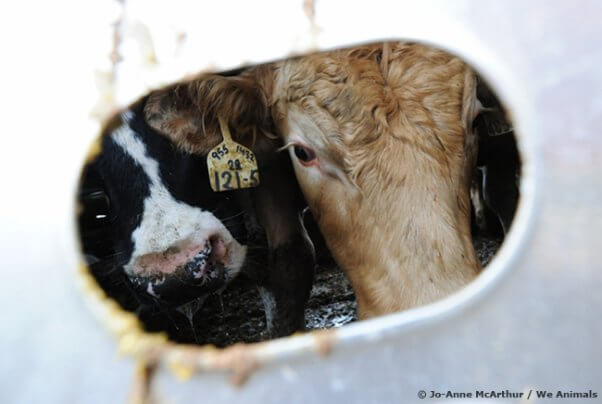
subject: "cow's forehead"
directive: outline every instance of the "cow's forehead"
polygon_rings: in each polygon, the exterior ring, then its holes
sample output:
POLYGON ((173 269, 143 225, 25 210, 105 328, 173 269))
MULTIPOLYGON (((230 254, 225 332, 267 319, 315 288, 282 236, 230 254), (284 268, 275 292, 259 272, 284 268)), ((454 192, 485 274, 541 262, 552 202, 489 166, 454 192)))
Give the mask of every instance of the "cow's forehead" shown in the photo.
POLYGON ((281 62, 276 78, 275 97, 284 115, 294 110, 298 121, 299 110, 311 119, 317 130, 305 135, 314 137, 311 143, 320 147, 336 158, 354 181, 364 174, 380 172, 386 177, 395 175, 386 164, 379 164, 374 158, 375 149, 382 155, 390 154, 395 160, 413 158, 418 154, 430 155, 439 160, 442 147, 454 150, 462 145, 453 143, 462 136, 439 136, 440 133, 457 135, 462 132, 461 110, 465 74, 468 68, 463 62, 449 54, 417 44, 391 44, 386 56, 380 44, 313 55, 309 57, 281 62), (387 63, 383 63, 382 57, 388 57, 387 63))

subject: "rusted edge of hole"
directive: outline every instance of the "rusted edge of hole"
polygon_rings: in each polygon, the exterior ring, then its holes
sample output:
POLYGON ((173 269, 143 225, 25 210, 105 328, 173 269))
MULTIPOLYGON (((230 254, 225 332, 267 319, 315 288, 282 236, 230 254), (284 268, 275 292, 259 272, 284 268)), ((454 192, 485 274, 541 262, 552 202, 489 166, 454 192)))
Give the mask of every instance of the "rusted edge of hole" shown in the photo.
MULTIPOLYGON (((499 88, 503 85, 516 84, 513 76, 504 71, 499 60, 484 62, 490 54, 483 50, 483 46, 477 46, 478 51, 468 52, 466 43, 452 46, 448 41, 435 41, 424 38, 412 38, 421 43, 444 50, 459 57, 487 79, 509 113, 513 123, 517 125, 517 139, 522 162, 521 195, 512 230, 486 272, 466 288, 441 301, 422 307, 349 325, 341 329, 318 330, 285 338, 250 344, 239 343, 221 350, 211 345, 200 346, 179 344, 169 341, 165 333, 151 333, 144 331, 142 324, 135 314, 125 311, 116 302, 109 298, 93 277, 85 263, 80 263, 79 270, 87 303, 117 339, 119 354, 130 356, 144 363, 165 364, 178 379, 187 380, 199 371, 231 371, 233 385, 242 386, 253 372, 276 358, 283 359, 311 352, 320 356, 328 355, 339 342, 375 341, 388 335, 399 334, 402 328, 408 331, 410 325, 423 324, 449 316, 481 298, 508 271, 528 237, 534 216, 536 172, 537 164, 533 161, 535 152, 533 137, 537 132, 532 120, 524 118, 529 114, 524 111, 514 114, 514 109, 529 106, 528 101, 516 102, 519 97, 510 95, 516 89, 516 85, 511 86, 511 90, 499 88), (503 73, 501 80, 490 80, 497 73, 503 73)), ((86 156, 86 161, 92 159, 100 150, 98 136, 86 156)), ((413 39, 406 35, 407 40, 413 39)))
MULTIPOLYGON (((301 333, 285 338, 254 343, 239 343, 220 349, 212 345, 199 346, 175 343, 169 340, 166 333, 153 333, 145 331, 141 322, 136 315, 121 308, 117 302, 110 298, 93 277, 87 265, 82 261, 79 266, 78 275, 86 303, 116 339, 119 355, 132 357, 138 362, 138 366, 153 366, 165 365, 178 380, 187 381, 198 372, 211 371, 225 371, 231 373, 231 381, 234 386, 241 387, 255 371, 275 358, 282 356, 282 344, 293 342, 298 348, 295 352, 313 352, 322 357, 328 356, 339 338, 336 329, 318 330, 307 333, 301 333)), ((139 380, 134 382, 140 384, 139 380)))

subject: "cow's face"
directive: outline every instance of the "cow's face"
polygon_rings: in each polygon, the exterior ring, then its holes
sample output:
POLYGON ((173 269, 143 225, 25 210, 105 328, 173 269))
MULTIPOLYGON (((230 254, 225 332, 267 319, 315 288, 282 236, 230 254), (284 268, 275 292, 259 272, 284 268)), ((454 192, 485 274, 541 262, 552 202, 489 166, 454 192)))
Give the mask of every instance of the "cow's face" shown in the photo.
POLYGON ((123 115, 122 124, 108 133, 103 140, 103 150, 95 165, 102 179, 111 204, 112 238, 119 261, 132 284, 142 293, 161 302, 176 305, 214 291, 224 286, 237 275, 245 259, 246 247, 238 241, 244 242, 243 212, 233 197, 211 192, 202 158, 179 153, 168 140, 151 131, 139 115, 131 111, 123 115))
MULTIPOLYGON (((179 149, 194 156, 205 156, 223 140, 222 127, 228 126, 233 140, 246 146, 255 153, 260 175, 260 187, 248 190, 250 197, 248 208, 256 214, 256 225, 260 225, 268 247, 268 265, 254 273, 259 285, 266 312, 266 321, 271 333, 278 336, 286 335, 304 325, 304 305, 308 298, 314 269, 313 250, 298 216, 303 203, 288 157, 278 150, 282 145, 282 140, 277 136, 267 99, 271 82, 271 69, 267 67, 256 67, 235 76, 226 77, 219 75, 205 74, 188 81, 183 81, 151 93, 144 107, 144 119, 152 128, 166 137, 179 149), (262 77, 267 80, 260 84, 262 77)), ((255 240, 253 224, 249 224, 251 240, 255 240)))
POLYGON ((276 65, 272 95, 273 115, 290 153, 299 183, 334 256, 350 277, 358 299, 359 314, 363 317, 394 311, 429 302, 446 295, 472 279, 479 267, 470 240, 468 188, 471 171, 476 153, 470 124, 477 111, 474 74, 464 63, 449 54, 419 45, 395 44, 379 44, 284 61, 276 65))

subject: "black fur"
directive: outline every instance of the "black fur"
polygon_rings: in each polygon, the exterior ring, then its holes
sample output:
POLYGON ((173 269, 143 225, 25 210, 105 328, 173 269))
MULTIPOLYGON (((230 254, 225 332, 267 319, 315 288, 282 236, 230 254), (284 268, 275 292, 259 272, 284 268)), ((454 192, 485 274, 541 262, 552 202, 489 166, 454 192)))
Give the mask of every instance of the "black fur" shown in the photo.
MULTIPOLYGON (((257 283, 272 293, 276 301, 276 311, 271 332, 272 336, 282 336, 304 327, 304 307, 309 295, 313 278, 314 264, 311 243, 300 234, 285 244, 270 252, 265 233, 256 216, 256 205, 265 193, 248 190, 215 193, 210 189, 205 156, 197 156, 180 151, 166 137, 152 129, 143 118, 144 98, 132 106, 128 125, 145 145, 148 156, 159 162, 159 175, 161 181, 175 199, 211 212, 223 223, 240 244, 250 245, 247 260, 255 264, 255 269, 248 271, 257 283)), ((140 224, 145 198, 149 196, 150 180, 142 168, 106 133, 102 141, 102 152, 83 172, 80 201, 84 206, 84 214, 79 218, 84 251, 90 258, 92 271, 102 287, 125 308, 142 313, 150 330, 171 329, 164 321, 157 321, 158 313, 169 313, 168 309, 160 307, 165 303, 174 304, 174 302, 161 302, 149 297, 142 289, 136 289, 125 275, 122 266, 129 261, 133 250, 132 233, 140 224), (101 220, 95 217, 107 215, 101 220)), ((294 182, 291 188, 297 190, 294 196, 276 197, 284 203, 295 200, 293 210, 304 205, 291 168, 261 167, 285 178, 285 183, 294 182)), ((190 300, 204 291, 187 288, 184 284, 171 283, 170 287, 183 299, 190 300)), ((214 287, 203 292, 213 292, 214 287)), ((276 196, 281 189, 275 189, 276 196)))

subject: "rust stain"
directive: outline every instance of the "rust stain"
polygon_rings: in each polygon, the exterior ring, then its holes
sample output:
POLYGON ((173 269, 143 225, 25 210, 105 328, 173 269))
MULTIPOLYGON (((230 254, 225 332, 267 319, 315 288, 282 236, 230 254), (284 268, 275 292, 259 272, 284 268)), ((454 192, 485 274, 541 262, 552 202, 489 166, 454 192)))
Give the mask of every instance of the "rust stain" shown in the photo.
POLYGON ((321 31, 316 22, 316 12, 315 14, 316 6, 316 0, 303 0, 303 9, 305 14, 309 21, 310 25, 309 36, 310 34, 310 51, 318 51, 318 36, 321 31))
POLYGON ((151 397, 151 383, 154 375, 157 368, 156 363, 152 363, 141 361, 139 361, 136 368, 128 401, 131 404, 146 404, 151 402, 150 395, 151 397))
POLYGON ((230 380, 235 387, 242 387, 254 371, 260 367, 260 361, 257 356, 256 352, 258 344, 252 344, 238 343, 223 349, 218 349, 211 345, 200 347, 189 345, 182 345, 172 344, 173 348, 166 352, 166 360, 169 368, 177 378, 184 381, 189 379, 196 372, 200 370, 219 370, 232 372, 230 380))
POLYGON ((97 136, 92 143, 89 148, 84 159, 84 165, 87 165, 94 161, 96 158, 100 153, 102 149, 102 141, 100 136, 97 136))
POLYGON ((232 371, 231 381, 234 386, 238 387, 242 387, 252 373, 260 367, 260 363, 256 356, 254 347, 242 343, 238 343, 231 346, 222 351, 214 360, 214 366, 218 369, 224 369, 232 371))
POLYGON ((199 370, 201 361, 203 363, 203 356, 214 354, 217 349, 215 347, 211 346, 198 347, 190 345, 176 345, 174 349, 165 353, 165 358, 166 364, 169 369, 176 378, 181 381, 187 381, 199 370))
POLYGON ((121 5, 121 9, 118 18, 112 24, 112 30, 111 47, 110 52, 106 56, 110 63, 111 68, 107 71, 96 71, 95 77, 99 98, 90 112, 91 116, 101 122, 111 115, 116 108, 115 101, 115 97, 117 82, 117 67, 119 63, 123 61, 123 56, 120 52, 120 48, 122 41, 122 32, 125 22, 124 0, 118 0, 121 5))
POLYGON ((303 9, 306 15, 312 24, 314 24, 315 12, 315 4, 314 0, 304 0, 303 3, 303 9))
POLYGON ((331 352, 333 347, 338 339, 336 329, 326 329, 322 330, 316 331, 312 333, 314 340, 314 344, 316 351, 320 356, 325 357, 331 352))

